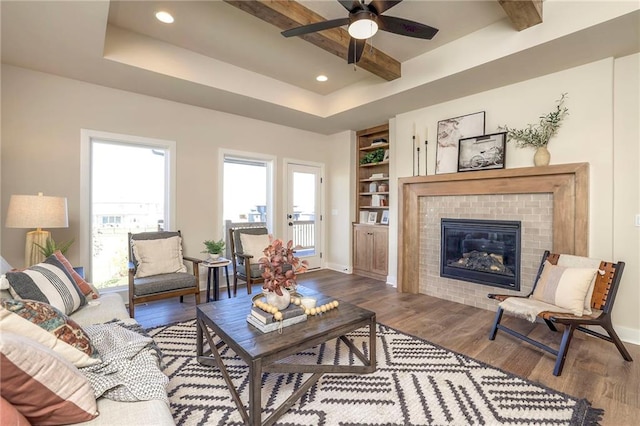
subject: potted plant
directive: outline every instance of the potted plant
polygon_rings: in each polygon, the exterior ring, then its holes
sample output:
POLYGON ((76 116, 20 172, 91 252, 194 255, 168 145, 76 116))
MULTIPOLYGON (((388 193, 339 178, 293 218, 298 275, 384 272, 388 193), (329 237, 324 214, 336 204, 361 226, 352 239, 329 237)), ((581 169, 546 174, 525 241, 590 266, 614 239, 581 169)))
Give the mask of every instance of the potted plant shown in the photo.
POLYGON ((217 260, 221 255, 225 247, 225 243, 223 239, 218 240, 220 241, 208 240, 204 241, 204 246, 205 244, 206 250, 202 253, 208 253, 212 259, 217 260))
POLYGON ((281 310, 286 308, 290 302, 290 295, 289 291, 295 290, 297 284, 296 279, 296 274, 306 272, 308 265, 306 260, 301 261, 294 255, 293 246, 293 241, 288 241, 286 247, 281 239, 274 239, 270 236, 270 245, 263 250, 264 256, 258 260, 264 281, 263 288, 268 303, 275 306, 281 310))
POLYGON ((557 132, 561 125, 563 120, 568 114, 568 109, 563 105, 568 93, 562 93, 561 98, 556 101, 556 108, 551 112, 540 117, 540 121, 536 124, 529 124, 525 129, 514 129, 507 126, 500 126, 499 129, 507 132, 507 141, 515 141, 518 147, 532 147, 536 148, 536 152, 534 156, 534 164, 537 166, 549 164, 550 156, 547 146, 550 140, 557 132))
POLYGON ((58 244, 54 241, 52 237, 48 237, 46 241, 44 246, 40 245, 41 244, 34 243, 39 249, 45 258, 48 257, 58 250, 63 254, 67 253, 66 252, 73 243, 75 239, 62 243, 58 244))

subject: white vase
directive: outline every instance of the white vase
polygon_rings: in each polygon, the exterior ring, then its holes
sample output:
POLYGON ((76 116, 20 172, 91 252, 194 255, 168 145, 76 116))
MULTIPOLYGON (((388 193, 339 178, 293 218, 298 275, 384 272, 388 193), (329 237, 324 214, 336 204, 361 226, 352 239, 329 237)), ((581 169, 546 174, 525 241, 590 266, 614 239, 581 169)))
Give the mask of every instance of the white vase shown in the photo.
POLYGON ((282 296, 278 295, 277 293, 266 290, 263 292, 266 298, 268 304, 275 306, 279 310, 284 310, 289 306, 290 302, 290 294, 288 290, 284 288, 281 288, 282 296))
POLYGON ((545 166, 549 165, 550 161, 550 154, 548 150, 545 146, 540 146, 542 147, 538 147, 534 155, 534 162, 535 166, 545 166))
POLYGON ((215 261, 219 259, 221 255, 219 254, 209 254, 210 259, 213 261, 215 261))

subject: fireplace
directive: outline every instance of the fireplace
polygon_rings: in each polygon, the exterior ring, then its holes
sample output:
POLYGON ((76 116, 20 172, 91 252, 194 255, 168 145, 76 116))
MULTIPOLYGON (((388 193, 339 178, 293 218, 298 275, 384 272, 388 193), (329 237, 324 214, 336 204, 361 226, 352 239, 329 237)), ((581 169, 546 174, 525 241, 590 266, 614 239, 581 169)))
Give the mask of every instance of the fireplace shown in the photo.
POLYGON ((441 237, 440 276, 485 285, 520 291, 521 221, 482 220, 468 219, 454 219, 442 218, 441 223, 441 237))

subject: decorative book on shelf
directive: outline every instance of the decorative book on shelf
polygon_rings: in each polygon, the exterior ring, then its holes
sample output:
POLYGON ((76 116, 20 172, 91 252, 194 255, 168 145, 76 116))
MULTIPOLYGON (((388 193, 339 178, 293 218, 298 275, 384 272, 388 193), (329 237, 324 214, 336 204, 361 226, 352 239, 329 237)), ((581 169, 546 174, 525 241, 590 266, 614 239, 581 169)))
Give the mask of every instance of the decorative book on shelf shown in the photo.
MULTIPOLYGON (((297 306, 292 303, 285 309, 281 311, 283 321, 297 316, 305 316, 305 311, 301 306, 297 306)), ((251 314, 257 319, 264 324, 269 324, 275 322, 279 322, 274 319, 273 314, 268 313, 252 305, 251 314)))
POLYGON ((295 324, 303 322, 307 320, 307 315, 304 314, 285 319, 281 321, 276 321, 268 324, 264 324, 253 315, 249 314, 247 317, 247 322, 258 329, 264 333, 270 332, 278 330, 282 327, 286 327, 295 324))

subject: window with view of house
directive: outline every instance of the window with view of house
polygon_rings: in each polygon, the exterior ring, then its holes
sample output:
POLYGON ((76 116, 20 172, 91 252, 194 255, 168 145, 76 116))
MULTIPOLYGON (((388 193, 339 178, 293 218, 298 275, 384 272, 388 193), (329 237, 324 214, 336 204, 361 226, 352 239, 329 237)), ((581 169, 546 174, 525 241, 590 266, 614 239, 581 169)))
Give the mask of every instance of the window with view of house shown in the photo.
POLYGON ((172 142, 122 135, 115 135, 100 133, 91 133, 85 139, 89 153, 90 182, 88 195, 90 214, 90 223, 84 225, 89 228, 88 237, 89 250, 91 254, 90 279, 99 289, 125 287, 128 282, 128 233, 163 230, 170 221, 170 200, 172 200, 172 142))
POLYGON ((233 224, 250 222, 255 223, 264 223, 271 229, 272 217, 272 168, 273 160, 269 158, 263 158, 235 153, 224 153, 223 179, 223 217, 226 229, 233 224))

